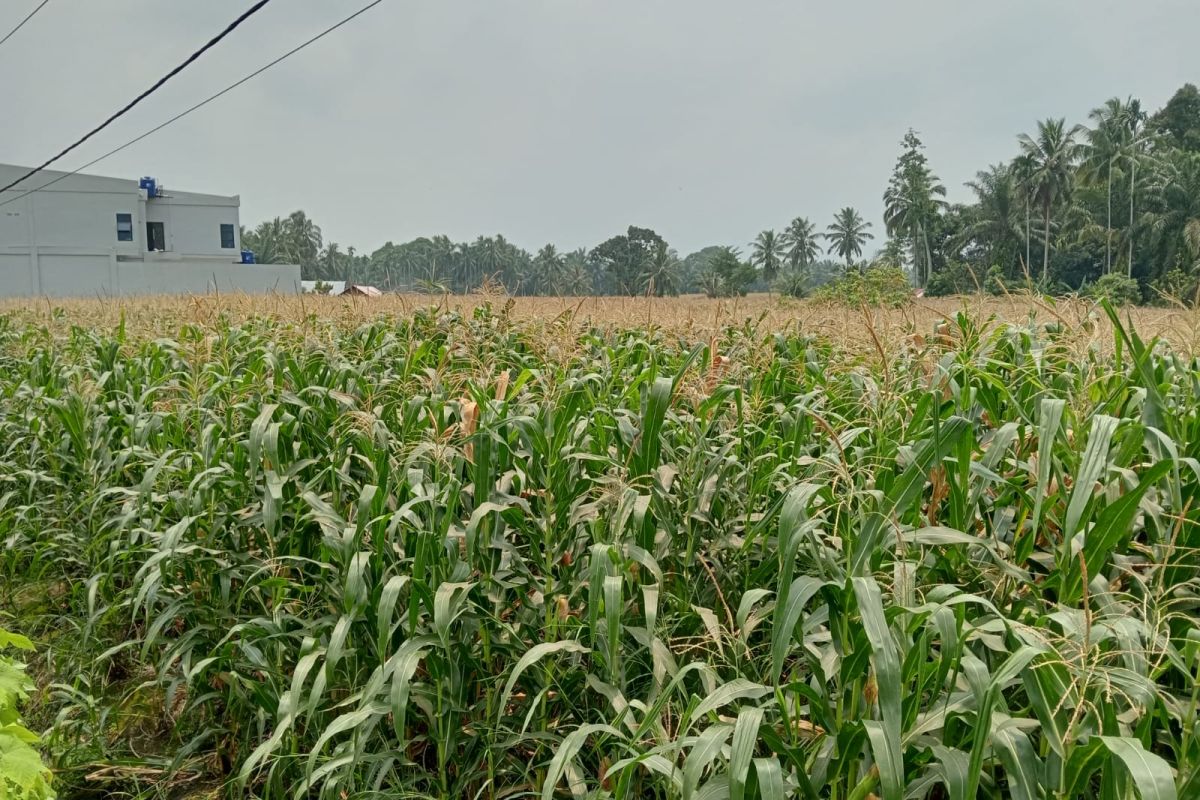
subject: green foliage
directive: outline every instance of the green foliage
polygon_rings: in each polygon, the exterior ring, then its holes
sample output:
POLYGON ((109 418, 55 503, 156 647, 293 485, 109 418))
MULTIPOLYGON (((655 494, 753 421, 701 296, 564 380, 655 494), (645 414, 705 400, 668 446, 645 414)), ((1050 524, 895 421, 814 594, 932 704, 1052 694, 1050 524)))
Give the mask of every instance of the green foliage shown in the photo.
POLYGON ((709 258, 707 266, 698 278, 701 288, 708 297, 729 297, 745 295, 748 287, 756 280, 757 274, 753 266, 742 259, 738 251, 733 248, 726 247, 720 249, 709 258))
POLYGON ((1100 277, 1097 281, 1086 288, 1087 296, 1099 300, 1106 300, 1117 306, 1137 304, 1141 301, 1142 294, 1137 281, 1120 274, 1113 273, 1100 277))
POLYGON ((893 265, 868 268, 865 272, 851 270, 838 279, 824 285, 813 292, 812 297, 817 301, 838 303, 854 308, 865 306, 901 307, 913 301, 913 288, 905 271, 893 265))
POLYGON ((780 294, 794 298, 803 298, 809 293, 808 277, 804 272, 798 269, 789 269, 780 276, 774 287, 780 294))
POLYGON ((1195 84, 1187 83, 1176 92, 1162 109, 1153 117, 1153 123, 1157 131, 1168 137, 1170 142, 1176 147, 1193 152, 1200 152, 1200 91, 1195 84))
POLYGON ((1179 303, 1189 308, 1193 308, 1200 304, 1200 274, 1185 271, 1181 269, 1174 269, 1164 275, 1151 286, 1152 294, 1151 300, 1160 303, 1170 304, 1179 303))
POLYGON ((22 725, 20 714, 20 703, 24 701, 33 687, 25 672, 25 665, 4 653, 9 648, 28 651, 33 650, 33 645, 26 637, 12 633, 0 627, 0 800, 49 800, 56 795, 51 787, 51 773, 44 765, 35 747, 38 743, 38 737, 22 725))
POLYGON ((977 293, 981 287, 980 277, 973 274, 969 266, 962 262, 953 262, 931 276, 925 287, 925 294, 930 297, 977 293))
POLYGON ((666 247, 664 240, 654 230, 630 226, 626 234, 612 237, 591 250, 588 257, 599 274, 603 275, 616 294, 631 295, 639 294, 643 288, 642 276, 657 251, 666 247))

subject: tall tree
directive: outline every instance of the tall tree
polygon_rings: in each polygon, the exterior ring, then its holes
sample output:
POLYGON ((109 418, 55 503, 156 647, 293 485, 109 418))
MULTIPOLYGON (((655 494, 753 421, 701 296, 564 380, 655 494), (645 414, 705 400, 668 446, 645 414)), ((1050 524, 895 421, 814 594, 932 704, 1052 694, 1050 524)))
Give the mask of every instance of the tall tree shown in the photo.
POLYGON ((1087 146, 1081 165, 1081 178, 1094 183, 1103 181, 1106 193, 1106 256, 1105 275, 1112 271, 1112 209, 1114 172, 1119 171, 1119 163, 1122 156, 1124 128, 1122 103, 1118 98, 1111 98, 1102 106, 1093 110, 1089 116, 1095 126, 1087 132, 1087 146))
POLYGON ((639 280, 643 294, 656 296, 675 295, 679 293, 681 278, 681 263, 677 253, 667 245, 665 241, 658 241, 654 246, 644 263, 639 280))
POLYGON ((924 146, 914 130, 909 129, 902 140, 902 151, 883 197, 885 206, 884 219, 888 235, 900 238, 909 245, 912 255, 913 272, 919 286, 924 286, 932 270, 932 255, 929 243, 929 233, 945 203, 946 189, 929 167, 923 151, 924 146))
POLYGON ((562 294, 563 280, 566 267, 566 261, 553 244, 548 244, 539 250, 532 262, 532 273, 529 287, 524 287, 530 294, 562 294))
POLYGON ((758 269, 770 292, 774 281, 779 273, 780 266, 785 256, 785 246, 780 236, 773 230, 764 230, 758 234, 755 241, 751 243, 751 265, 758 269))
POLYGON ((1042 282, 1047 282, 1049 271, 1050 231, 1051 216, 1055 206, 1070 196, 1075 163, 1078 155, 1077 137, 1082 131, 1080 126, 1066 128, 1065 119, 1047 119, 1038 123, 1038 132, 1036 138, 1022 133, 1018 140, 1023 154, 1028 160, 1028 171, 1025 176, 1026 188, 1033 202, 1041 208, 1043 220, 1043 247, 1042 282))
POLYGON ((797 217, 789 225, 782 237, 786 250, 786 255, 789 265, 793 270, 804 271, 817 259, 821 251, 815 226, 807 218, 797 217))
POLYGON ((874 238, 868 231, 872 224, 864 221, 858 211, 851 207, 844 207, 835 216, 834 222, 828 226, 824 236, 830 243, 828 251, 837 254, 844 259, 848 268, 853 265, 853 259, 861 255, 866 242, 874 238))
POLYGON ((1018 260, 1022 239, 1021 217, 1025 214, 1027 204, 1023 198, 1014 167, 999 163, 977 173, 975 179, 966 184, 976 196, 976 203, 966 211, 966 223, 957 243, 959 247, 973 245, 985 254, 985 267, 1000 265, 1007 277, 1012 277, 1012 264, 1018 260))
POLYGON ((1143 213, 1140 223, 1147 233, 1148 245, 1157 271, 1163 272, 1176 268, 1193 273, 1200 265, 1196 262, 1200 255, 1200 151, 1192 152, 1176 149, 1165 158, 1162 167, 1162 181, 1156 192, 1154 209, 1143 213))
POLYGON ((1154 115, 1152 122, 1155 130, 1162 134, 1171 145, 1177 148, 1194 152, 1200 152, 1200 91, 1195 84, 1187 83, 1176 92, 1162 109, 1154 115))
POLYGON ((1142 110, 1140 101, 1130 98, 1122 107, 1118 118, 1122 128, 1121 155, 1127 166, 1129 174, 1129 223, 1127 231, 1128 255, 1127 276, 1132 277, 1134 257, 1135 219, 1135 201, 1138 169, 1148 158, 1147 151, 1150 139, 1147 133, 1146 123, 1149 116, 1142 110))
POLYGON ((625 234, 610 238, 593 249, 589 255, 598 272, 604 275, 616 293, 632 296, 638 293, 640 286, 639 278, 654 251, 664 240, 652 229, 630 226, 625 234))

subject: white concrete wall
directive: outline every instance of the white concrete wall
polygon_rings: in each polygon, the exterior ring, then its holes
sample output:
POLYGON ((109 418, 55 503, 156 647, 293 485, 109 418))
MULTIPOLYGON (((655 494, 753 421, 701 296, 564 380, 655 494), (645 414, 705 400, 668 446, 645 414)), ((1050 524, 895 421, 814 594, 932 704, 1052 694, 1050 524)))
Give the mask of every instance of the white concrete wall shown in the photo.
MULTIPOLYGON (((0 207, 0 252, 29 248, 35 244, 41 248, 86 248, 94 252, 115 252, 122 255, 136 256, 143 252, 145 227, 141 219, 141 203, 138 195, 112 192, 59 192, 48 190, 27 195, 0 207), (128 242, 117 241, 117 213, 131 214, 133 226, 133 240, 128 242)), ((2 195, 5 200, 17 197, 17 193, 7 192, 2 195)))
POLYGON ((300 291, 300 269, 298 265, 244 265, 216 259, 119 260, 114 256, 36 252, 25 254, 0 254, 0 297, 103 297, 160 294, 256 293, 275 292, 294 295, 300 291))
POLYGON ((33 269, 31 256, 26 254, 6 254, 0 253, 0 295, 11 297, 31 297, 37 294, 38 289, 35 284, 36 276, 33 269))
POLYGON ((184 199, 150 199, 146 204, 147 221, 162 222, 166 233, 168 250, 185 255, 201 255, 226 256, 235 261, 240 255, 239 208, 235 205, 198 202, 190 202, 184 199), (220 228, 222 223, 234 225, 234 247, 226 250, 221 247, 220 228))

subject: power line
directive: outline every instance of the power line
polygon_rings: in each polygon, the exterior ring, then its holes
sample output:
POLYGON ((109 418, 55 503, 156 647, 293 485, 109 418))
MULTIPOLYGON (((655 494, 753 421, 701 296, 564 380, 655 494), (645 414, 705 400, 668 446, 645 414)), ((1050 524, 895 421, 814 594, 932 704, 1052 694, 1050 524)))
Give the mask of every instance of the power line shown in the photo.
POLYGON ((37 6, 6 35, 0 41, 0 47, 5 43, 14 35, 47 4, 50 0, 42 0, 42 2, 37 6))
POLYGON ((16 201, 36 192, 41 191, 109 157, 130 147, 228 93, 350 22, 384 1, 374 0, 372 2, 345 18, 220 91, 179 113, 157 126, 89 162, 42 185, 0 203, 0 207, 16 201))
POLYGON ((102 123, 56 155, 3 188, 0 192, 7 191, 29 177, 44 169, 72 151, 132 109, 216 45, 249 18, 272 0, 259 0, 232 22, 220 33, 191 55, 183 62, 157 81, 133 100, 102 123))

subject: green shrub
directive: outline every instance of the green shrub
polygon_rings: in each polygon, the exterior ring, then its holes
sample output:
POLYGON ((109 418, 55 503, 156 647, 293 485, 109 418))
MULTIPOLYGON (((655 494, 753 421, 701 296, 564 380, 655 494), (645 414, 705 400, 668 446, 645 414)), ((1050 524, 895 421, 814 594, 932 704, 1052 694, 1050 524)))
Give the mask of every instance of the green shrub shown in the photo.
POLYGON ((24 664, 4 654, 5 649, 33 650, 32 644, 27 638, 0 628, 0 800, 47 800, 55 796, 50 783, 51 776, 34 747, 39 741, 38 737, 22 725, 18 706, 32 689, 32 682, 26 677, 24 664))
POLYGON ((1188 307, 1196 307, 1200 298, 1200 274, 1189 273, 1181 269, 1177 268, 1169 271, 1151 284, 1151 301, 1158 303, 1182 303, 1188 307))
POLYGON ((1136 304, 1141 301, 1141 291, 1137 281, 1117 273, 1111 273, 1101 277, 1094 283, 1085 287, 1084 294, 1096 300, 1108 300, 1115 305, 1127 305, 1136 304))
POLYGON ((802 298, 807 295, 808 279, 807 275, 801 270, 790 270, 783 273, 775 283, 775 289, 779 294, 796 298, 802 298))
POLYGON ((951 262, 930 276, 925 287, 925 296, 944 296, 960 294, 973 294, 978 292, 980 287, 977 278, 966 264, 959 262, 951 262))
POLYGON ((757 279, 757 273, 752 265, 742 260, 737 250, 727 247, 721 247, 711 258, 707 267, 699 278, 700 285, 708 297, 725 297, 744 296, 747 292, 747 288, 757 279))
POLYGON ((898 307, 911 302, 913 297, 913 288, 906 273, 898 267, 874 267, 862 272, 853 271, 817 289, 812 296, 818 301, 836 303, 856 307, 864 305, 871 306, 898 307))

